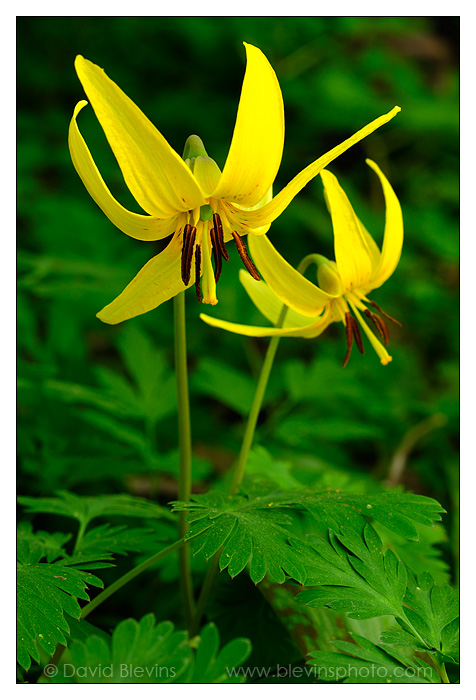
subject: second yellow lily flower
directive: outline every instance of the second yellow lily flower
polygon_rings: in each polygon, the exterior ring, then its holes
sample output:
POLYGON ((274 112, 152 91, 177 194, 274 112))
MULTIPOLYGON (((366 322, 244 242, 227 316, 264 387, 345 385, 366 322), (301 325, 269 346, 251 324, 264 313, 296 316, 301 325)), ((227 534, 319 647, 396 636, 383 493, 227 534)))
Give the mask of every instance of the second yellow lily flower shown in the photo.
POLYGON ((201 318, 210 325, 243 335, 258 337, 271 336, 289 336, 311 338, 318 336, 332 323, 341 321, 345 325, 347 352, 343 365, 347 365, 354 339, 361 354, 365 351, 359 327, 361 327, 384 366, 392 360, 386 348, 389 336, 385 318, 401 325, 387 314, 374 302, 368 299, 368 294, 382 285, 393 273, 400 259, 403 241, 403 219, 399 201, 386 177, 374 162, 366 160, 379 178, 383 189, 386 207, 385 231, 381 251, 356 215, 344 191, 333 174, 326 170, 321 172, 325 197, 332 219, 334 234, 335 261, 331 261, 321 255, 311 254, 304 259, 303 267, 316 264, 318 287, 290 265, 277 251, 266 236, 252 239, 251 251, 265 281, 255 281, 245 273, 240 276, 243 285, 257 308, 278 328, 248 326, 229 322, 202 314, 201 318), (283 305, 287 309, 281 328, 278 321, 282 318, 283 305), (377 332, 378 338, 363 317, 369 320, 377 332))
POLYGON ((200 139, 195 136, 188 138, 182 159, 141 111, 99 67, 81 56, 75 62, 76 71, 117 160, 127 186, 138 204, 147 214, 139 214, 127 210, 113 197, 98 170, 77 125, 78 114, 88 103, 83 100, 77 104, 70 124, 69 145, 73 163, 90 195, 115 226, 128 235, 139 240, 149 241, 172 237, 165 250, 151 259, 117 298, 97 314, 106 323, 115 324, 151 310, 195 283, 198 298, 204 303, 217 304, 216 286, 222 267, 222 259, 228 260, 225 242, 234 239, 245 267, 257 281, 259 274, 249 257, 242 237, 247 234, 263 235, 301 189, 335 158, 395 116, 400 110, 399 106, 373 121, 344 142, 310 164, 273 198, 272 187, 281 162, 284 142, 284 113, 281 91, 274 71, 262 51, 246 43, 247 64, 231 146, 223 170, 208 156, 200 139))

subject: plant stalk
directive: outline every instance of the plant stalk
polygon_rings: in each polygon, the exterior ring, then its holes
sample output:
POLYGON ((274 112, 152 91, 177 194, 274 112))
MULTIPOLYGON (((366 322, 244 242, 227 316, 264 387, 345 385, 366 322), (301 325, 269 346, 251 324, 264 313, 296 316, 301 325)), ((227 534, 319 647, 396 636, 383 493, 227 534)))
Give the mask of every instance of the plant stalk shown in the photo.
MULTIPOLYGON (((185 312, 185 293, 181 292, 174 297, 174 339, 178 416, 179 458, 178 499, 184 501, 188 501, 190 496, 192 471, 192 450, 189 395, 188 384, 185 312)), ((195 608, 190 563, 190 552, 189 547, 186 543, 179 553, 180 569, 180 580, 186 625, 190 628, 194 615, 195 608)), ((183 540, 188 529, 185 512, 179 512, 179 537, 183 540)))
POLYGON ((184 540, 180 539, 152 556, 122 576, 100 593, 90 602, 81 609, 81 619, 86 618, 89 614, 118 590, 144 571, 174 551, 185 546, 184 540))

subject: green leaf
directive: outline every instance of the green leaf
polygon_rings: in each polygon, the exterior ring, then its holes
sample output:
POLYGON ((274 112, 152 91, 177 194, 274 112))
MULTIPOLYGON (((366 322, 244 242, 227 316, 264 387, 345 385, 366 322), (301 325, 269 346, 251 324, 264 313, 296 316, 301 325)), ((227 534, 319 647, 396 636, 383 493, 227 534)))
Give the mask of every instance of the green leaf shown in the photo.
MULTIPOLYGON (((459 605, 457 591, 448 585, 440 586, 435 586, 431 575, 425 573, 417 578, 410 574, 405 600, 407 618, 415 630, 404 628, 410 632, 417 632, 431 651, 437 651, 441 661, 457 661, 459 655, 458 638, 458 629, 459 605)), ((382 640, 389 644, 388 639, 384 633, 382 640)))
POLYGON ((70 649, 72 673, 65 665, 64 671, 73 676, 78 683, 227 683, 244 682, 245 678, 237 672, 233 675, 233 670, 241 665, 248 657, 251 651, 250 642, 246 639, 234 639, 221 649, 218 631, 213 623, 204 627, 199 637, 189 641, 187 632, 174 630, 174 624, 168 621, 157 623, 154 614, 147 614, 139 622, 133 619, 123 620, 115 629, 110 640, 103 636, 93 635, 72 644, 70 649))
POLYGON ((78 549, 78 553, 83 554, 93 554, 97 555, 103 553, 125 555, 129 552, 142 552, 151 549, 156 549, 159 544, 160 540, 159 536, 153 531, 143 528, 128 528, 124 525, 114 526, 108 524, 104 524, 89 530, 84 536, 78 549))
POLYGON ((121 396, 118 392, 105 391, 101 391, 96 388, 85 386, 75 383, 50 379, 44 383, 44 391, 47 396, 65 403, 80 404, 94 406, 114 415, 133 417, 141 417, 143 413, 137 401, 137 396, 134 401, 130 401, 130 397, 121 396))
POLYGON ((342 652, 315 651, 308 654, 311 659, 308 663, 314 666, 315 675, 322 681, 334 682, 375 684, 406 683, 416 684, 427 683, 439 683, 440 679, 433 668, 420 659, 410 659, 394 653, 355 634, 351 634, 357 644, 341 641, 334 641, 333 645, 342 652))
POLYGON ((176 409, 176 396, 175 377, 166 360, 165 353, 157 348, 143 329, 133 325, 126 325, 119 336, 119 348, 125 365, 137 386, 139 404, 144 415, 148 417, 154 422, 174 413, 176 409))
POLYGON ((76 598, 89 601, 89 597, 86 591, 88 584, 103 588, 101 580, 89 573, 78 570, 70 566, 56 563, 41 563, 42 551, 36 547, 32 549, 28 540, 23 539, 18 546, 17 595, 18 622, 17 653, 18 663, 27 671, 30 666, 32 657, 36 662, 40 662, 39 647, 51 655, 55 652, 57 644, 67 645, 67 637, 69 633, 69 626, 65 618, 65 612, 79 620, 81 610, 76 598))
POLYGON ((226 569, 232 578, 240 573, 249 563, 251 578, 256 584, 268 574, 272 580, 282 584, 288 575, 301 582, 305 580, 306 572, 305 566, 293 550, 288 539, 293 535, 285 526, 292 525, 292 516, 270 507, 273 505, 242 496, 229 497, 219 492, 210 492, 205 495, 193 496, 193 503, 174 502, 174 511, 190 510, 188 519, 192 524, 187 533, 187 539, 194 538, 192 549, 194 555, 201 552, 207 560, 223 547, 220 559, 220 570, 226 569))
POLYGON ((29 513, 50 513, 76 519, 84 526, 97 517, 116 516, 155 518, 164 517, 168 519, 173 519, 169 510, 150 501, 125 494, 119 494, 89 497, 81 497, 66 491, 57 491, 57 497, 47 498, 19 497, 18 502, 26 508, 29 513))
POLYGON ((300 506, 305 508, 320 522, 329 527, 336 529, 342 524, 349 525, 360 529, 363 523, 362 517, 376 520, 394 532, 410 540, 418 540, 418 532, 413 523, 417 522, 426 525, 432 525, 434 521, 441 520, 441 513, 446 512, 434 499, 424 496, 393 491, 374 494, 352 494, 328 489, 327 492, 309 493, 297 496, 287 503, 291 506, 300 506))
POLYGON ((232 640, 220 650, 220 636, 216 626, 212 621, 202 629, 198 646, 196 652, 193 674, 189 682, 194 683, 241 683, 246 681, 246 677, 238 673, 230 673, 230 669, 236 669, 248 659, 252 649, 250 641, 245 638, 237 638, 232 640))
POLYGON ((72 539, 72 534, 66 533, 50 533, 43 531, 39 531, 33 532, 32 522, 23 521, 18 524, 17 535, 18 542, 29 542, 30 553, 36 550, 40 553, 39 558, 46 558, 47 562, 53 562, 54 560, 67 555, 64 545, 72 539))
POLYGON ((339 532, 335 534, 330 530, 328 539, 311 535, 307 538, 317 555, 311 569, 308 572, 307 585, 318 586, 299 593, 296 597, 297 601, 313 607, 327 607, 345 612, 353 619, 366 619, 386 615, 393 615, 398 618, 405 617, 403 602, 407 581, 407 574, 404 566, 396 557, 391 550, 383 551, 381 540, 373 528, 368 524, 364 528, 363 540, 359 534, 347 527, 341 527, 339 532))
POLYGON ((288 539, 295 535, 290 528, 293 524, 292 510, 296 511, 295 518, 304 511, 308 511, 314 518, 316 530, 326 533, 330 527, 337 530, 342 523, 360 534, 368 518, 373 517, 399 533, 410 538, 417 538, 418 534, 411 520, 429 522, 440 517, 441 507, 432 499, 399 492, 367 495, 356 495, 328 489, 317 492, 307 490, 281 491, 273 484, 256 480, 247 486, 247 493, 230 497, 218 491, 192 497, 192 502, 173 502, 174 511, 189 511, 187 519, 192 525, 187 534, 187 538, 194 538, 193 552, 201 552, 207 560, 223 546, 219 567, 226 569, 233 578, 249 564, 251 578, 255 583, 261 581, 267 573, 278 583, 283 583, 287 574, 302 583, 315 555, 305 546, 301 547, 298 555, 288 539))
POLYGON ((188 644, 186 632, 174 631, 174 625, 170 622, 162 622, 157 625, 154 614, 148 614, 138 622, 132 619, 126 619, 119 623, 113 632, 111 642, 101 637, 94 635, 83 641, 74 642, 71 646, 71 663, 77 683, 170 683, 180 679, 192 663, 192 653, 188 644))

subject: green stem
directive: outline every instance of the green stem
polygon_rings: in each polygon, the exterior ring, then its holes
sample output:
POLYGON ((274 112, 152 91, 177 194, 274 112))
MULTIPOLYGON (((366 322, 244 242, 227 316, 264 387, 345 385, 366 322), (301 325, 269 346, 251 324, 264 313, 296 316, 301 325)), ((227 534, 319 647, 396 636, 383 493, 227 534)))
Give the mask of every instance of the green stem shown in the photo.
MULTIPOLYGON (((253 441, 257 423, 268 383, 273 364, 280 340, 280 336, 274 336, 270 341, 261 370, 252 405, 245 430, 238 460, 235 469, 230 492, 232 494, 236 491, 243 478, 249 454, 253 441)), ((285 316, 287 312, 287 307, 283 307, 276 327, 280 328, 284 321, 285 316)))
MULTIPOLYGON (((178 411, 179 457, 178 499, 184 501, 189 500, 191 488, 192 464, 191 433, 187 362, 185 311, 185 294, 182 292, 174 297, 174 317, 175 361, 178 411)), ((180 579, 185 618, 188 628, 190 626, 194 616, 194 605, 193 588, 190 565, 190 557, 189 546, 185 545, 180 552, 180 579)), ((179 537, 183 540, 188 529, 188 525, 185 519, 186 513, 182 511, 179 515, 179 537)))
MULTIPOLYGON (((279 336, 274 336, 270 341, 261 370, 250 413, 248 419, 243 439, 240 454, 235 469, 230 493, 233 494, 237 489, 243 478, 249 453, 253 442, 256 427, 276 353, 281 339, 279 336)), ((315 255, 307 255, 300 263, 297 269, 299 273, 303 274, 310 265, 316 263, 316 259, 322 257, 315 255)), ((282 328, 287 313, 288 307, 283 305, 280 315, 276 324, 276 328, 282 328)))
POLYGON ((214 586, 215 580, 218 570, 218 565, 221 552, 221 548, 211 559, 209 563, 208 569, 203 582, 200 594, 198 599, 194 617, 190 630, 190 637, 194 637, 198 633, 199 627, 205 608, 207 602, 210 596, 214 586))
POLYGON ((77 553, 82 543, 87 526, 90 522, 86 520, 81 520, 80 523, 73 551, 74 554, 77 553))
POLYGON ((445 663, 442 662, 439 666, 440 676, 441 679, 443 684, 450 684, 450 681, 446 670, 445 663))
POLYGON ((95 609, 117 591, 148 568, 166 556, 179 548, 184 548, 184 541, 180 539, 168 547, 155 554, 118 579, 95 597, 92 601, 82 608, 81 615, 81 619, 85 618, 95 609))

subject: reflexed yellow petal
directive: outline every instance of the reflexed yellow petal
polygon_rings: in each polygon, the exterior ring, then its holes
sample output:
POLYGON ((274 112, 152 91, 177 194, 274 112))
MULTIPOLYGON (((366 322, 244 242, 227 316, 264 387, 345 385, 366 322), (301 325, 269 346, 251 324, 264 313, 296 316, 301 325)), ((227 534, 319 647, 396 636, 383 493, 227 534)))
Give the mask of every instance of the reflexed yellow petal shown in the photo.
POLYGON ((199 186, 191 171, 156 128, 141 111, 105 73, 101 68, 79 55, 75 62, 76 71, 118 162, 129 190, 142 208, 151 215, 166 218, 180 212, 192 209, 205 203, 199 186))
POLYGON ((301 326, 293 328, 270 328, 237 324, 208 316, 204 314, 200 314, 200 318, 209 325, 220 328, 241 335, 252 337, 269 337, 273 336, 286 337, 295 337, 312 338, 321 334, 332 321, 331 315, 327 309, 320 319, 306 326, 301 326))
MULTIPOLYGON (((174 236, 165 250, 151 259, 146 264, 118 297, 98 313, 97 317, 102 321, 109 324, 115 324, 151 310, 175 296, 186 288, 181 278, 181 242, 178 236, 174 236)), ((194 283, 195 273, 192 265, 192 274, 189 286, 194 283)))
POLYGON ((103 180, 93 160, 89 150, 78 128, 76 120, 78 113, 88 102, 82 101, 76 107, 69 127, 69 146, 73 164, 91 197, 115 226, 128 235, 136 239, 147 241, 161 239, 173 233, 177 223, 178 215, 167 219, 159 219, 154 217, 137 214, 126 210, 112 195, 103 180))
MULTIPOLYGON (((283 303, 274 293, 264 281, 257 281, 246 271, 242 269, 239 273, 240 281, 254 304, 263 315, 272 323, 276 325, 283 309, 283 303)), ((297 313, 288 307, 283 326, 284 328, 291 327, 308 326, 310 322, 310 318, 297 313)))
POLYGON ((380 264, 375 273, 371 282, 372 289, 374 289, 380 286, 392 275, 397 266, 401 256, 404 234, 402 213, 400 204, 394 191, 387 179, 378 166, 372 161, 367 158, 366 162, 377 174, 381 182, 384 194, 386 207, 386 212, 385 229, 380 264))
POLYGON ((300 314, 307 316, 318 316, 322 311, 324 307, 334 296, 328 294, 309 281, 290 265, 277 251, 266 236, 259 236, 249 235, 248 242, 250 253, 259 271, 263 276, 268 285, 281 301, 300 314))
POLYGON ((331 162, 340 155, 381 126, 389 121, 400 111, 400 107, 394 107, 390 112, 376 119, 357 132, 351 137, 312 163, 303 170, 275 196, 271 202, 259 210, 240 214, 242 223, 251 227, 258 227, 272 222, 283 212, 292 200, 303 188, 306 184, 323 170, 331 162))
POLYGON ((372 262, 372 255, 369 249, 367 240, 363 234, 360 224, 344 191, 340 186, 337 179, 331 172, 325 170, 320 173, 325 188, 326 198, 333 225, 335 257, 339 274, 342 282, 344 294, 354 287, 359 287, 369 280, 373 271, 372 262))
POLYGON ((368 249, 369 254, 371 258, 372 271, 374 272, 379 267, 380 263, 381 255, 380 250, 377 244, 373 238, 363 225, 361 221, 356 217, 361 231, 362 236, 366 242, 368 249))
POLYGON ((231 146, 218 187, 213 194, 214 197, 248 206, 256 205, 266 193, 274 181, 281 161, 284 142, 284 111, 281 91, 274 71, 265 56, 258 48, 246 43, 247 64, 231 146))

